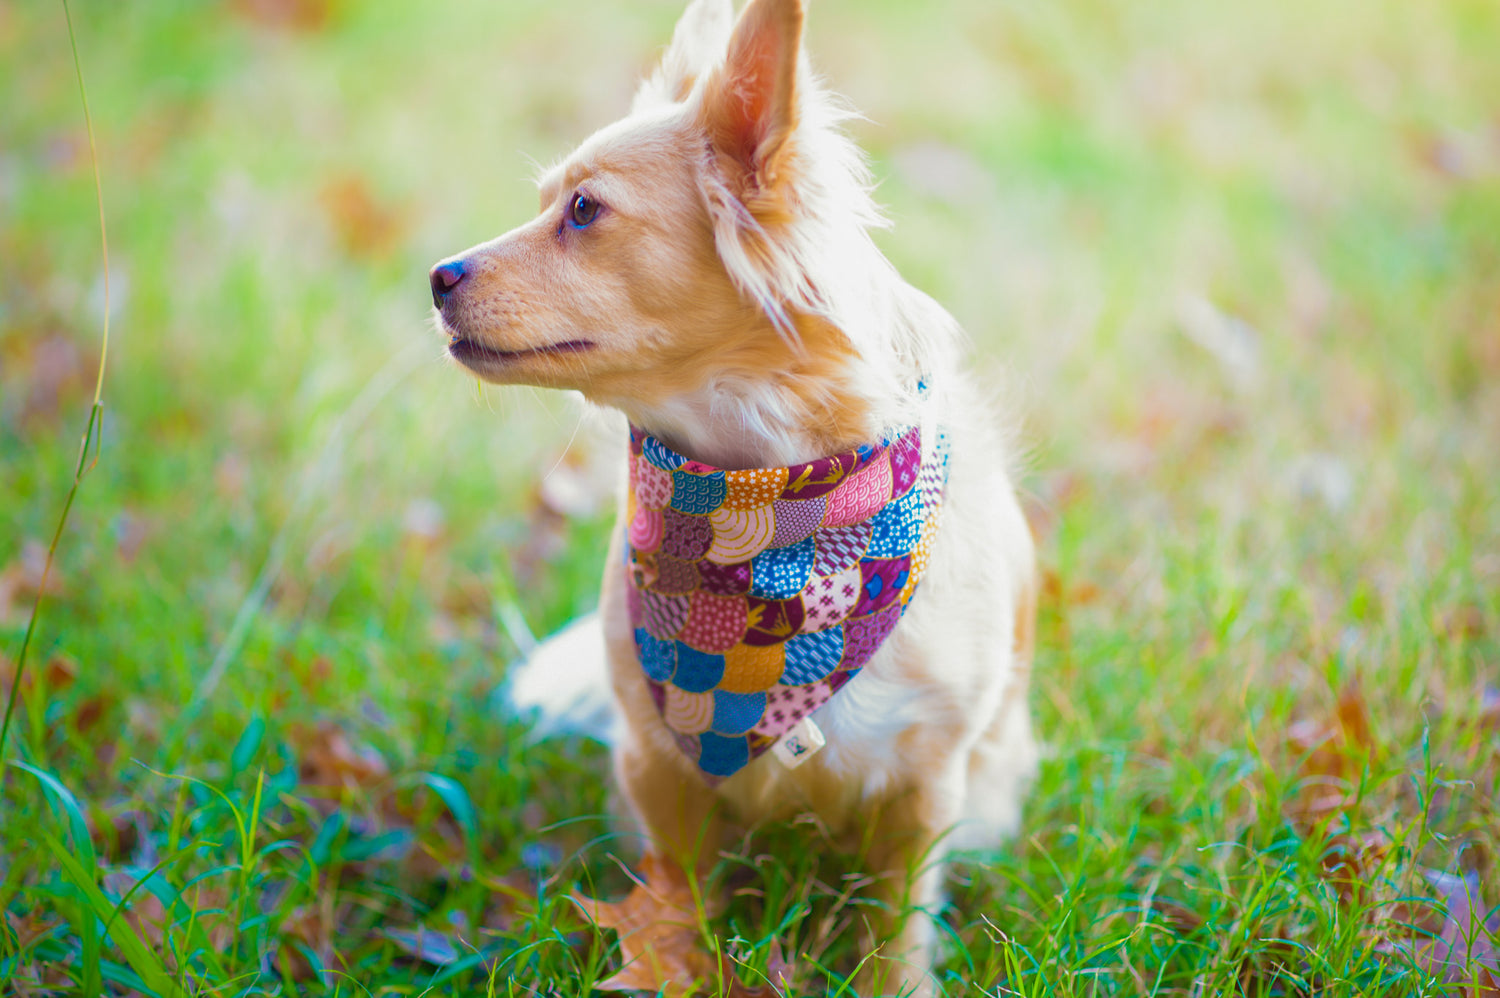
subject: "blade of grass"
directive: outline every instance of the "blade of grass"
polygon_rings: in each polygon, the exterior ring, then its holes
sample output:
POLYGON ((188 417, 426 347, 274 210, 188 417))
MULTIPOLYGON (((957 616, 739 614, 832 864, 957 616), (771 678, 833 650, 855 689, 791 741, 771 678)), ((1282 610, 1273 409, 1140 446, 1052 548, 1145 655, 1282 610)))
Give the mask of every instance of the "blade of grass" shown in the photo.
POLYGON ((101 923, 150 991, 162 996, 177 994, 181 991, 157 958, 132 927, 117 918, 135 888, 127 892, 118 905, 111 905, 97 884, 98 862, 82 807, 73 793, 50 773, 24 762, 14 761, 9 764, 35 777, 64 820, 73 851, 61 840, 43 830, 40 839, 62 866, 64 874, 83 902, 77 906, 75 922, 82 944, 82 990, 85 995, 101 994, 104 963, 99 927, 101 923))
POLYGON ((264 718, 258 716, 251 719, 242 733, 230 756, 230 776, 234 777, 245 771, 258 753, 264 739, 266 724, 264 718))
MULTIPOLYGON (((86 864, 79 869, 97 871, 98 863, 82 809, 77 799, 67 787, 46 771, 20 761, 13 761, 8 764, 35 776, 64 821, 74 848, 85 857, 86 864)), ((77 907, 75 922, 82 948, 81 972, 82 976, 81 987, 84 995, 96 995, 102 991, 101 972, 102 950, 98 919, 90 912, 88 906, 80 903, 77 907)), ((74 886, 86 899, 85 890, 75 879, 74 886)), ((97 889, 90 873, 89 884, 97 889)), ((65 848, 58 842, 58 849, 65 848)))
MULTIPOLYGON (((152 992, 160 996, 175 998, 184 993, 152 951, 128 923, 115 919, 117 907, 111 904, 93 880, 90 870, 85 868, 65 845, 48 831, 42 830, 38 836, 60 865, 64 875, 82 895, 86 904, 83 908, 86 921, 112 922, 110 935, 130 966, 152 992)), ((97 972, 97 960, 93 968, 97 972)))
POLYGON ((76 849, 83 853, 92 868, 97 862, 86 820, 80 803, 70 790, 49 772, 21 761, 10 761, 8 765, 22 770, 37 778, 46 793, 66 820, 68 831, 76 849))
MULTIPOLYGON (((141 875, 132 886, 121 895, 115 909, 116 917, 125 910, 128 902, 140 891, 144 890, 155 897, 171 917, 172 928, 185 927, 190 954, 202 959, 217 980, 225 980, 231 976, 201 925, 196 921, 197 911, 186 902, 181 894, 160 874, 162 869, 177 860, 177 856, 169 856, 141 875)), ((209 874, 196 877, 186 886, 190 887, 209 874)), ((105 924, 105 933, 110 932, 114 922, 105 924)), ((127 871, 134 877, 141 871, 127 871)))
POLYGON ((413 782, 426 786, 436 794, 447 808, 464 835, 467 844, 472 845, 477 839, 477 821, 473 805, 466 789, 451 778, 430 772, 423 772, 413 776, 413 782))
MULTIPOLYGON (((94 436, 101 431, 103 410, 102 388, 107 362, 111 299, 107 233, 99 159, 71 14, 66 0, 61 0, 63 8, 87 131, 95 186, 100 229, 104 288, 103 331, 93 400, 80 446, 78 463, 49 547, 19 653, 3 719, 0 723, 0 757, 4 754, 19 690, 22 685, 28 653, 35 633, 42 603, 58 546, 83 477, 97 464, 102 438, 94 436), (94 461, 88 460, 92 443, 94 450, 94 461)), ((0 787, 8 771, 0 766, 0 787)))

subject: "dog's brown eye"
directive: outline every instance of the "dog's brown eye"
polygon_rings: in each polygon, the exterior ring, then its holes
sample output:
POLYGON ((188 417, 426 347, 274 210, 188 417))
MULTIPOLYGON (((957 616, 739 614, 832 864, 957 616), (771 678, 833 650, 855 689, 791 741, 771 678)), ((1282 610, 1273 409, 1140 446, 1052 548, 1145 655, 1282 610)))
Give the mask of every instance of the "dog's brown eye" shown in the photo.
POLYGON ((581 193, 576 193, 571 203, 569 215, 569 221, 572 226, 579 229, 586 227, 596 219, 599 211, 599 203, 581 193))

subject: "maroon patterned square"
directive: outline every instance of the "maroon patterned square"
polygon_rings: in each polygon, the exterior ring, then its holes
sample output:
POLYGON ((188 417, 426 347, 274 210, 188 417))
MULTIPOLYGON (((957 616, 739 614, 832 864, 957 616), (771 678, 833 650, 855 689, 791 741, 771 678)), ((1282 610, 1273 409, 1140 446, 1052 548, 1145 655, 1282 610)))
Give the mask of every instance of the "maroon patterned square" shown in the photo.
POLYGON ((822 523, 827 503, 826 497, 821 496, 807 500, 795 500, 781 499, 774 502, 775 534, 768 547, 778 548, 797 543, 811 535, 822 523))
POLYGON ((697 563, 663 554, 657 557, 657 576, 653 587, 664 594, 689 594, 701 587, 697 563))
POLYGON ((748 592, 752 574, 750 562, 744 562, 728 565, 722 565, 706 560, 698 563, 698 568, 705 591, 717 595, 738 595, 748 592))
POLYGON ((894 628, 901 615, 901 606, 897 604, 888 607, 879 613, 849 620, 845 625, 845 647, 840 669, 852 671, 862 668, 875 653, 894 628))
POLYGON ((917 480, 921 469, 921 447, 920 430, 914 429, 895 441, 890 447, 890 457, 893 475, 893 498, 898 498, 910 489, 917 480))
POLYGON ((699 559, 708 551, 713 541, 713 529, 707 517, 689 515, 670 508, 663 511, 664 527, 660 551, 674 557, 691 560, 699 559))
POLYGON ((783 600, 772 600, 751 596, 749 600, 749 621, 743 641, 746 646, 767 646, 784 642, 798 632, 806 616, 800 597, 783 600))
POLYGON ((855 469, 856 455, 850 452, 790 468, 788 482, 780 497, 790 500, 805 500, 824 495, 836 488, 855 469))

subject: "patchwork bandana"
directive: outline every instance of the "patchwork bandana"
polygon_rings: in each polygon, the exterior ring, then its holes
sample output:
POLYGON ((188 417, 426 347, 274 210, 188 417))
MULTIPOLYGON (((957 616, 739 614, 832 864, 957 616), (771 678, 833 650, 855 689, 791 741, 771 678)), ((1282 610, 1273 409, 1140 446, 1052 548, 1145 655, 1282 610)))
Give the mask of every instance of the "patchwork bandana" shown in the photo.
POLYGON ((922 576, 937 527, 947 475, 948 441, 940 430, 924 455, 921 427, 914 427, 887 441, 792 467, 725 471, 686 458, 632 427, 626 556, 628 606, 639 660, 661 717, 710 784, 736 773, 824 703, 860 671, 895 627, 922 576))

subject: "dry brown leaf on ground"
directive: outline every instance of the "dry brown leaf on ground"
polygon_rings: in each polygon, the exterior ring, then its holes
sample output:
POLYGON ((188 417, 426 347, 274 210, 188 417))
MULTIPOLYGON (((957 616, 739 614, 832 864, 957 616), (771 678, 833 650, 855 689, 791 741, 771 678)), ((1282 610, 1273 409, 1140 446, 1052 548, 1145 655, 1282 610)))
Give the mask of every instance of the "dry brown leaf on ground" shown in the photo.
POLYGON ((78 675, 78 667, 76 661, 69 656, 62 654, 54 654, 49 660, 44 671, 44 677, 47 688, 53 691, 60 691, 72 685, 78 675))
POLYGON ((144 886, 136 887, 138 876, 126 871, 118 871, 105 874, 104 887, 122 897, 129 893, 128 905, 117 917, 129 924, 146 944, 169 958, 183 947, 167 944, 167 936, 187 932, 189 920, 207 931, 211 945, 220 950, 227 946, 234 934, 230 919, 225 913, 228 902, 227 891, 215 885, 200 883, 186 888, 179 895, 184 906, 178 911, 189 913, 180 917, 173 915, 158 897, 144 886))
POLYGON ((1333 717, 1320 719, 1306 718, 1291 723, 1286 732, 1287 747, 1293 757, 1300 759, 1296 793, 1286 801, 1295 819, 1310 823, 1351 806, 1350 787, 1357 781, 1375 749, 1368 708, 1360 685, 1354 680, 1341 691, 1333 717))
MULTIPOLYGON (((88 735, 103 719, 108 708, 109 702, 104 696, 98 695, 86 699, 77 704, 72 717, 75 730, 81 735, 88 735)), ((112 748, 112 746, 101 746, 101 748, 112 748)))
MULTIPOLYGON (((58 654, 52 657, 40 671, 44 688, 50 692, 61 692, 71 686, 76 678, 78 669, 75 661, 69 656, 58 654)), ((15 667, 14 662, 4 655, 0 653, 0 689, 7 693, 14 679, 15 667)), ((22 691, 30 691, 36 683, 38 669, 33 665, 27 671, 22 680, 22 691)))
POLYGON ((111 861, 120 862, 134 862, 139 866, 137 854, 143 843, 149 842, 148 828, 150 819, 146 811, 130 808, 120 809, 107 809, 98 805, 91 805, 86 812, 85 817, 90 837, 97 854, 111 861))
POLYGON ((336 723, 323 721, 310 730, 303 726, 294 727, 289 733, 289 739, 298 756, 299 783, 305 787, 330 789, 343 793, 367 790, 389 778, 389 767, 379 753, 369 746, 356 746, 336 723))
MULTIPOLYGON (((19 417, 23 426, 36 426, 54 421, 67 404, 75 400, 92 386, 97 369, 97 358, 90 353, 81 350, 71 337, 60 333, 50 333, 32 337, 21 337, 21 356, 17 357, 17 367, 23 374, 26 390, 23 396, 19 417)), ((75 142, 71 136, 60 136, 57 148, 71 161, 71 150, 80 149, 87 159, 87 139, 81 136, 82 142, 75 142)))
POLYGON ((1476 996, 1500 996, 1500 987, 1495 986, 1500 974, 1500 950, 1494 937, 1500 934, 1500 914, 1490 916, 1487 922, 1478 875, 1470 873, 1461 876, 1433 870, 1423 870, 1424 877, 1443 902, 1444 918, 1436 938, 1423 940, 1416 948, 1416 957, 1431 973, 1440 974, 1447 983, 1473 983, 1476 996))
POLYGON ((1104 595, 1103 590, 1096 584, 1086 580, 1075 583, 1067 583, 1053 567, 1043 567, 1041 574, 1041 598, 1048 603, 1061 607, 1090 605, 1099 601, 1104 595))
POLYGON ((45 589, 43 580, 47 557, 47 547, 36 540, 26 540, 18 558, 0 570, 0 625, 24 622, 29 615, 37 596, 58 597, 64 595, 65 589, 58 567, 53 565, 51 571, 45 573, 45 589))
MULTIPOLYGON (((1350 681, 1341 692, 1336 707, 1337 718, 1347 746, 1352 750, 1364 755, 1373 752, 1376 746, 1371 727, 1369 709, 1361 686, 1358 681, 1350 681)), ((1345 754, 1351 775, 1357 774, 1359 766, 1345 754)))
POLYGON ((52 918, 35 909, 24 916, 8 910, 5 913, 5 925, 4 930, 12 951, 23 951, 31 947, 34 943, 50 934, 58 925, 62 924, 60 919, 52 918))
MULTIPOLYGON (((1376 748, 1368 707, 1358 682, 1350 682, 1341 692, 1332 717, 1321 720, 1304 719, 1291 725, 1286 735, 1291 753, 1301 759, 1295 794, 1287 800, 1293 818, 1308 826, 1354 806, 1352 791, 1376 748)), ((1321 858, 1320 872, 1345 907, 1360 907, 1368 900, 1372 877, 1390 851, 1391 840, 1383 831, 1373 830, 1336 835, 1329 840, 1321 858)))
MULTIPOLYGON (((724 954, 710 952, 701 934, 699 910, 686 877, 679 865, 651 852, 641 859, 639 878, 629 895, 619 903, 602 902, 575 892, 571 897, 599 929, 614 929, 619 936, 622 962, 621 970, 596 986, 602 990, 659 992, 669 998, 685 998, 711 988, 735 998, 769 998, 779 992, 772 984, 750 988, 740 980, 724 954)), ((791 975, 778 947, 772 954, 771 976, 786 981, 791 975)))
MULTIPOLYGON (((476 573, 457 571, 450 573, 446 584, 437 592, 442 614, 447 616, 451 627, 458 621, 477 621, 490 622, 494 613, 495 595, 490 581, 476 573)), ((482 697, 489 692, 487 688, 475 695, 482 697)))
POLYGON ((1190 908, 1177 901, 1154 895, 1150 898, 1149 907, 1178 935, 1190 935, 1202 928, 1205 923, 1203 918, 1190 908))
POLYGON ((462 878, 467 868, 467 848, 461 831, 448 817, 442 816, 417 831, 413 847, 400 858, 398 867, 404 875, 423 881, 454 881, 462 878))
POLYGON ((1340 901, 1347 907, 1362 906, 1370 893, 1372 875, 1390 851, 1391 839, 1383 832, 1376 830, 1358 834, 1339 835, 1331 840, 1321 858, 1320 873, 1333 887, 1340 901))
POLYGON ((302 693, 315 702, 322 697, 333 681, 334 665, 331 659, 325 655, 317 655, 305 660, 299 659, 289 653, 282 656, 284 667, 291 676, 302 693))
POLYGON ((438 880, 451 881, 472 875, 473 871, 468 866, 469 850, 463 830, 445 805, 441 805, 434 794, 425 786, 399 788, 391 783, 379 801, 378 816, 388 829, 408 829, 412 835, 410 844, 393 857, 402 874, 417 880, 438 880))
POLYGON ((277 963, 295 980, 323 979, 322 971, 334 964, 335 956, 332 943, 334 917, 328 905, 320 903, 315 905, 302 905, 295 908, 281 924, 281 944, 277 952, 277 963), (315 968, 308 957, 309 950, 321 965, 315 968))
POLYGON ((1457 641, 1472 641, 1484 637, 1486 633, 1486 616, 1483 608, 1476 604, 1469 603, 1445 608, 1433 615, 1432 626, 1435 635, 1457 641))
POLYGON ((36 912, 22 916, 6 911, 4 928, 0 930, 0 937, 6 937, 8 950, 29 956, 13 966, 5 981, 10 989, 5 993, 16 998, 51 997, 77 987, 70 973, 71 957, 64 960, 38 960, 28 952, 33 945, 51 934, 62 923, 48 920, 36 912))
POLYGON ((753 988, 742 983, 737 977, 731 981, 728 998, 779 998, 793 994, 791 983, 793 979, 793 969, 790 963, 786 960, 779 940, 772 940, 766 971, 764 977, 767 982, 753 988))
POLYGON ((660 990, 669 998, 691 995, 697 985, 713 980, 719 969, 719 959, 705 948, 698 926, 697 910, 689 883, 678 865, 649 851, 640 862, 640 876, 630 894, 619 903, 602 902, 575 892, 572 898, 599 929, 614 929, 619 936, 622 964, 621 970, 597 986, 603 990, 660 990))
POLYGON ((380 934, 393 943, 406 954, 418 960, 440 967, 448 966, 458 961, 462 957, 456 935, 437 931, 420 925, 415 929, 381 929, 380 934))
POLYGON ((1483 727, 1500 730, 1500 688, 1492 686, 1486 686, 1481 695, 1479 710, 1479 723, 1483 727))
MULTIPOLYGON (((402 789, 392 777, 390 766, 375 748, 357 741, 337 723, 325 720, 314 726, 292 725, 287 738, 298 759, 298 795, 324 816, 344 806, 356 806, 369 831, 407 831, 410 837, 392 843, 371 860, 396 863, 402 874, 419 880, 454 880, 470 872, 466 865, 470 853, 463 831, 447 810, 433 813, 433 795, 423 787, 402 789)), ((327 663, 321 659, 313 661, 314 670, 327 663)))
MULTIPOLYGON (((69 732, 86 737, 91 735, 108 713, 114 700, 102 693, 80 699, 76 697, 59 709, 53 698, 73 687, 79 671, 76 661, 64 654, 55 654, 43 665, 32 664, 21 679, 21 690, 28 694, 40 686, 43 698, 49 701, 48 710, 52 720, 48 728, 49 742, 62 743, 69 732)), ((88 738, 89 746, 101 768, 114 764, 117 740, 107 733, 103 738, 96 737, 88 738)), ((7 696, 14 680, 15 666, 11 660, 0 653, 0 697, 7 696)))
POLYGON ((481 871, 476 871, 475 879, 492 895, 480 921, 480 934, 512 932, 519 912, 528 908, 535 899, 535 891, 529 874, 513 872, 499 878, 487 876, 481 871))

